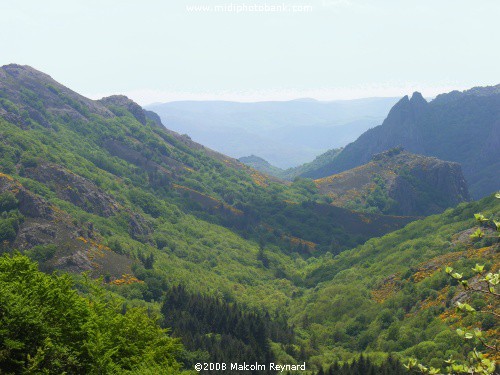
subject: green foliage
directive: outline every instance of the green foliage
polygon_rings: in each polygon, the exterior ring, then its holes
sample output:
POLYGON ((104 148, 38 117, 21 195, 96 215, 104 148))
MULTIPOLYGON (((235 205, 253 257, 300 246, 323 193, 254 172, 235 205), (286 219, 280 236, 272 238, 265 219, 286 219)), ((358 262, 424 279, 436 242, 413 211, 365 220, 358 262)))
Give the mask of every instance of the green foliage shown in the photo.
POLYGON ((15 195, 10 192, 8 192, 0 194, 0 212, 9 211, 14 209, 17 208, 18 202, 16 198, 15 199, 15 195))
POLYGON ((57 246, 53 244, 48 244, 50 245, 38 245, 30 249, 29 251, 25 252, 25 256, 26 255, 31 259, 39 263, 42 263, 52 259, 55 254, 57 250, 57 246))
MULTIPOLYGON (((437 318, 445 306, 421 307, 447 285, 446 276, 442 271, 417 282, 414 278, 420 264, 444 254, 463 250, 463 245, 453 245, 452 236, 471 227, 470 216, 475 212, 498 212, 498 204, 488 199, 456 208, 354 248, 372 235, 351 224, 354 219, 373 220, 371 215, 357 215, 345 210, 330 210, 311 180, 300 179, 289 185, 273 183, 234 162, 159 127, 139 123, 130 111, 116 106, 108 108, 118 116, 105 117, 94 111, 99 102, 89 103, 51 85, 43 93, 25 89, 18 108, 30 107, 30 113, 18 110, 22 122, 0 119, 2 138, 0 145, 0 172, 10 174, 27 190, 46 199, 57 218, 27 218, 26 223, 43 220, 57 228, 55 242, 82 234, 89 247, 107 243, 114 255, 102 270, 96 267, 91 270, 106 275, 108 293, 87 283, 77 285, 83 294, 76 293, 68 276, 44 275, 25 257, 2 258, 0 306, 0 359, 16 373, 21 371, 64 373, 176 373, 181 359, 192 364, 201 347, 200 358, 229 358, 230 350, 265 357, 308 360, 329 365, 337 359, 344 363, 358 357, 358 351, 383 353, 394 352, 431 361, 460 348, 456 335, 446 336, 447 326, 437 318), (51 163, 87 180, 90 191, 81 205, 70 199, 74 186, 63 186, 57 178, 43 184, 37 168, 51 163), (165 317, 158 317, 154 311, 178 284, 184 284, 189 306, 178 300, 164 308, 165 317), (132 271, 140 282, 113 286, 115 265, 126 264, 115 269, 132 271), (193 352, 186 352, 157 325, 158 320, 179 334, 193 352), (104 195, 112 197, 112 213, 105 215, 92 210, 104 195), (61 112, 44 110, 45 92, 52 94, 53 103, 63 103, 61 112), (388 281, 394 282, 388 295, 377 302, 372 295, 388 281), (222 321, 228 310, 233 322, 222 321), (300 239, 315 243, 309 248, 300 239)), ((0 239, 12 242, 23 222, 12 196, 2 196, 3 211, 0 221, 0 239)), ((60 254, 49 244, 28 249, 25 254, 42 262, 53 263, 60 254)), ((391 204, 378 190, 372 198, 379 210, 391 204)), ((458 260, 457 267, 472 268, 477 259, 458 260)), ((480 226, 486 235, 473 245, 479 248, 487 238, 489 229, 480 226)), ((388 230, 392 227, 381 219, 373 227, 388 230)))
MULTIPOLYGON (((475 294, 480 294, 481 300, 474 300, 475 304, 479 306, 477 309, 466 302, 456 301, 457 311, 474 316, 479 315, 492 319, 500 317, 498 310, 500 299, 500 295, 496 289, 500 281, 500 273, 491 273, 485 274, 485 265, 476 264, 472 269, 475 275, 470 281, 466 280, 462 274, 457 272, 453 272, 453 268, 449 266, 445 267, 445 272, 452 278, 460 283, 467 293, 465 298, 461 300, 471 299, 475 294)), ((483 331, 485 329, 491 329, 495 326, 495 322, 483 324, 484 319, 475 322, 479 325, 473 329, 459 328, 456 331, 457 335, 464 340, 474 342, 474 349, 469 353, 467 362, 459 362, 451 357, 446 361, 446 368, 445 372, 448 374, 481 374, 488 375, 496 373, 496 363, 481 351, 487 351, 489 355, 497 356, 500 349, 500 343, 497 337, 492 338, 493 342, 489 341, 483 331)), ((427 374, 441 374, 443 370, 431 366, 427 367, 419 363, 415 359, 411 359, 405 367, 410 370, 416 368, 422 373, 427 374)), ((486 217, 482 214, 474 214, 475 219, 482 225, 486 225, 491 222, 495 223, 495 220, 486 217)), ((476 231, 471 237, 474 239, 482 237, 483 233, 479 236, 476 231)), ((496 193, 495 198, 500 198, 496 193)))
POLYGON ((32 262, 26 257, 19 255, 10 256, 6 255, 0 257, 0 368, 7 373, 76 373, 101 374, 127 373, 148 362, 169 370, 169 374, 178 373, 180 366, 176 359, 181 350, 180 344, 168 336, 166 331, 158 326, 155 317, 149 317, 143 308, 129 308, 124 314, 120 313, 122 303, 106 294, 93 282, 87 282, 88 293, 86 297, 77 293, 69 276, 47 275, 37 270, 36 264, 32 262))
POLYGON ((23 216, 16 210, 12 211, 6 212, 5 211, 0 214, 0 244, 5 241, 11 241, 15 239, 19 226, 23 219, 23 216))

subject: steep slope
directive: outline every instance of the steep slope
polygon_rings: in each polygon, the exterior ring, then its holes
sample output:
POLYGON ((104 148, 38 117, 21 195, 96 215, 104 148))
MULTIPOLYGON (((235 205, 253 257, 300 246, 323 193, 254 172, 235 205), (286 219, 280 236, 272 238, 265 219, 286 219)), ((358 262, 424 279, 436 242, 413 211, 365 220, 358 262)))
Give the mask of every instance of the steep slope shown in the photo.
POLYGON ((440 95, 429 103, 417 92, 410 99, 406 96, 393 107, 382 125, 369 130, 363 134, 354 142, 348 145, 331 163, 316 170, 305 173, 303 177, 321 178, 359 166, 368 162, 373 155, 397 146, 402 146, 410 152, 439 158, 443 160, 457 162, 461 164, 465 176, 469 184, 472 195, 477 198, 495 191, 500 185, 500 117, 500 85, 492 87, 475 88, 462 92, 454 92, 440 95))
MULTIPOLYGON (((3 194, 16 202, 2 229, 5 250, 15 248, 39 254, 44 268, 77 271, 87 270, 114 280, 132 280, 120 276, 131 273, 153 253, 158 265, 157 278, 186 283, 196 290, 222 290, 229 297, 252 304, 258 294, 281 294, 272 284, 280 282, 272 276, 276 272, 287 274, 289 266, 284 266, 290 256, 308 256, 326 251, 338 252, 365 241, 374 235, 380 235, 402 227, 414 218, 375 215, 369 220, 366 215, 322 204, 316 192, 297 184, 281 184, 235 160, 211 150, 159 125, 157 118, 124 96, 115 96, 96 101, 89 100, 59 84, 47 75, 25 66, 9 65, 0 69, 0 151, 3 194), (257 241, 264 250, 269 268, 263 268, 258 256, 257 241), (190 275, 203 274, 196 283, 190 275), (232 290, 235 284, 247 286, 232 290), (253 280, 249 286, 245 280, 253 280)), ((273 301, 267 308, 276 308, 273 301)), ((290 280, 295 271, 290 270, 290 280)))
POLYGON ((459 164, 443 161, 438 159, 409 153, 400 148, 395 148, 373 156, 370 162, 362 166, 331 176, 315 180, 320 192, 331 197, 333 205, 377 212, 405 215, 428 215, 436 213, 470 199, 469 193, 459 164))
MULTIPOLYGON (((427 364, 442 368, 444 359, 452 355, 455 360, 464 360, 473 346, 465 344, 457 335, 454 329, 472 324, 472 320, 464 318, 456 312, 456 301, 468 301, 478 309, 484 306, 483 296, 474 295, 468 300, 461 286, 445 273, 445 267, 449 265, 469 279, 474 273, 470 270, 477 264, 485 265, 485 272, 498 272, 500 265, 498 232, 488 225, 483 226, 484 238, 477 240, 470 239, 480 224, 474 218, 475 213, 482 212, 487 218, 500 218, 500 199, 490 196, 478 202, 462 203, 458 207, 410 224, 403 229, 372 240, 354 249, 346 251, 336 257, 323 257, 307 266, 305 280, 309 287, 302 296, 292 302, 292 322, 309 334, 316 348, 317 361, 330 363, 335 359, 344 360, 349 357, 349 352, 361 351, 376 356, 379 351, 397 353, 406 357, 414 357, 427 364)), ((485 337, 498 338, 499 320, 481 315, 475 317, 482 322, 485 337)), ((479 282, 476 277, 474 284, 479 282)))

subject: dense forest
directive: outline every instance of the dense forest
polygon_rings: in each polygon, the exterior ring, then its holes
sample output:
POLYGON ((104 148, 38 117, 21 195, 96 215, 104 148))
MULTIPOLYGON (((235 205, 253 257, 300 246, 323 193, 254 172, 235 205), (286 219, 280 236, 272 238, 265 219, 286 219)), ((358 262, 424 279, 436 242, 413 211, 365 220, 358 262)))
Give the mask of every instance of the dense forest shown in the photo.
POLYGON ((0 370, 4 373, 168 374, 191 371, 197 362, 306 363, 309 374, 404 374, 414 370, 403 367, 411 358, 427 367, 444 368, 443 361, 451 358, 465 364, 474 348, 498 360, 483 338, 474 336, 466 341, 454 332, 459 328, 479 326, 487 340, 498 337, 498 316, 456 312, 457 302, 476 311, 498 303, 485 297, 480 290, 463 290, 465 280, 474 288, 486 274, 498 275, 499 261, 498 227, 500 200, 489 194, 479 201, 463 202, 430 217, 387 215, 367 208, 362 212, 335 206, 311 179, 301 178, 288 182, 267 176, 165 128, 156 117, 125 97, 116 96, 94 101, 77 94, 46 75, 26 66, 11 65, 0 68, 0 370), (459 270, 461 278, 451 277, 446 267, 459 270))

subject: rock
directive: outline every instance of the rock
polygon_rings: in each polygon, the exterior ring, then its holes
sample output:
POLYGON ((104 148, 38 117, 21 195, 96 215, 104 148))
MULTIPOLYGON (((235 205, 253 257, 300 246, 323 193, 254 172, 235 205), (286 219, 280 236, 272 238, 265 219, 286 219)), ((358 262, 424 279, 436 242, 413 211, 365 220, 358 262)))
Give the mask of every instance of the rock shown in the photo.
POLYGON ((24 174, 26 176, 48 185, 52 187, 59 198, 70 202, 88 212, 96 214, 101 216, 108 217, 119 211, 119 203, 110 195, 105 193, 91 181, 85 178, 75 174, 58 165, 52 164, 44 164, 33 168, 26 168, 24 174))

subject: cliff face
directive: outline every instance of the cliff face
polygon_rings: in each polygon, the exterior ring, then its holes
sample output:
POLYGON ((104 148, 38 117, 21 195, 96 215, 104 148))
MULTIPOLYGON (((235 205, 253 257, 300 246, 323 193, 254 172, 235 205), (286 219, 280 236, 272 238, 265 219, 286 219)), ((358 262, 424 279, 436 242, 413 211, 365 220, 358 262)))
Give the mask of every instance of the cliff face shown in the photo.
POLYGON ((321 192, 330 196, 334 205, 371 211, 404 215, 427 215, 437 213, 464 201, 471 200, 460 165, 456 163, 446 162, 438 159, 412 154, 396 148, 374 156, 370 162, 364 165, 339 174, 316 180, 316 184, 321 192))
POLYGON ((410 100, 406 95, 393 107, 382 125, 369 130, 363 134, 354 142, 350 144, 330 163, 315 170, 307 172, 303 177, 320 178, 345 171, 369 162, 373 155, 401 145, 408 151, 449 161, 460 163, 473 196, 478 198, 496 191, 500 185, 500 112, 500 85, 492 87, 476 88, 463 92, 455 92, 441 95, 428 104, 420 93, 414 93, 410 100))

